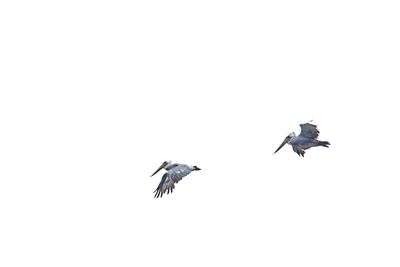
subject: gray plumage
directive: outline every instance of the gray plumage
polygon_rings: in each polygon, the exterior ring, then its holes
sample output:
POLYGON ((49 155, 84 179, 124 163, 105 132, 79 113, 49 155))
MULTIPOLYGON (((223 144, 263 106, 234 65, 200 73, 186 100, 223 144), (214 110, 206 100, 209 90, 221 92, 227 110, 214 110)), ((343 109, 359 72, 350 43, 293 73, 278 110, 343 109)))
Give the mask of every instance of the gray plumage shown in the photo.
POLYGON ((325 147, 329 147, 330 143, 326 141, 318 141, 319 132, 316 125, 309 123, 301 124, 300 123, 301 131, 300 136, 296 136, 293 132, 289 134, 278 148, 274 153, 278 152, 283 146, 287 143, 292 146, 293 151, 297 153, 300 156, 304 157, 305 151, 306 150, 312 147, 322 146, 325 147))
POLYGON ((164 169, 168 171, 163 175, 161 180, 158 186, 154 192, 155 194, 154 198, 162 197, 165 193, 167 194, 172 193, 176 183, 177 183, 193 171, 201 170, 197 166, 193 166, 189 165, 172 163, 169 161, 167 161, 162 164, 152 176, 156 174, 159 170, 164 169))

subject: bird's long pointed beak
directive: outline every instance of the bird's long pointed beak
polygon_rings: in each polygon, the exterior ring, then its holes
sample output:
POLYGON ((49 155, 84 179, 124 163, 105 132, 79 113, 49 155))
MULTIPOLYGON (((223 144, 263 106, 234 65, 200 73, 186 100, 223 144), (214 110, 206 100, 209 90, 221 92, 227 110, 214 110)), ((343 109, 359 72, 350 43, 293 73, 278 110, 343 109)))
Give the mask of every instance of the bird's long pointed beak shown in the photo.
POLYGON ((283 146, 289 142, 290 138, 290 136, 287 136, 281 144, 274 153, 274 154, 278 152, 283 146))
POLYGON ((164 162, 150 177, 152 177, 153 176, 166 166, 166 163, 164 162))

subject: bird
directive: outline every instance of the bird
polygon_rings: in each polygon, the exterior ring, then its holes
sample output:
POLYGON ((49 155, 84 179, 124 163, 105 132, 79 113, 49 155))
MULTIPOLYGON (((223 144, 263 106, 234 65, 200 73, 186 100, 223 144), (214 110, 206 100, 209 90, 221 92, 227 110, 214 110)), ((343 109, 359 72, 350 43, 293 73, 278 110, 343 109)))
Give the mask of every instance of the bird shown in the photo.
POLYGON ((175 187, 175 183, 178 183, 181 179, 189 174, 193 171, 197 171, 202 170, 196 166, 187 165, 183 164, 171 163, 171 161, 164 161, 161 165, 150 177, 154 176, 157 173, 162 169, 168 170, 162 177, 161 181, 156 189, 153 193, 155 193, 154 197, 157 198, 162 197, 164 193, 168 194, 173 191, 175 187))
POLYGON ((293 132, 289 134, 278 148, 274 153, 276 153, 286 144, 292 145, 293 150, 300 156, 304 157, 305 151, 307 149, 318 146, 329 147, 330 143, 327 141, 321 141, 317 140, 319 135, 319 131, 316 125, 310 123, 311 121, 307 123, 300 124, 301 132, 299 136, 298 136, 293 132))

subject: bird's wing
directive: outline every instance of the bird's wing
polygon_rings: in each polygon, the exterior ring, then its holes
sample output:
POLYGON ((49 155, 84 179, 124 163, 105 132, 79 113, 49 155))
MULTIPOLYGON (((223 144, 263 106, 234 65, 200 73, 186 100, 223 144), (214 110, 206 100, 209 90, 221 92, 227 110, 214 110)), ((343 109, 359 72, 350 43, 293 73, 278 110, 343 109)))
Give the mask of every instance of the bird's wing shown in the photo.
POLYGON ((155 194, 154 198, 162 197, 164 193, 168 194, 173 191, 175 187, 175 183, 177 183, 184 177, 191 173, 193 169, 189 166, 185 165, 178 165, 178 166, 174 168, 169 170, 168 172, 163 175, 162 179, 157 188, 154 192, 155 194))
POLYGON ((319 135, 319 132, 316 125, 308 123, 304 123, 306 124, 300 124, 301 130, 300 136, 308 138, 317 139, 319 135))

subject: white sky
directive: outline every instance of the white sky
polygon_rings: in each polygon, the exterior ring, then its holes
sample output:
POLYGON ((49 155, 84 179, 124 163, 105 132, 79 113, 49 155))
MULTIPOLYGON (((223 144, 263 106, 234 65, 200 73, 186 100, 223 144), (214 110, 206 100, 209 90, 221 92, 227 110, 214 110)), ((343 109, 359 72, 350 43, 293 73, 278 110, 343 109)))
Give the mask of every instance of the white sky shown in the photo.
POLYGON ((400 266, 400 238, 398 149, 399 120, 400 22, 398 1, 272 1, 79 1, 1 1, 0 9, 0 266, 11 266, 319 266, 400 266), (320 139, 332 142, 330 148, 312 148, 300 159, 287 145, 277 154, 271 155, 289 132, 300 132, 299 124, 312 120, 320 127, 320 139), (153 193, 163 174, 148 178, 164 160, 200 166, 203 170, 191 174, 180 182, 173 193, 160 199, 153 199, 153 193))

